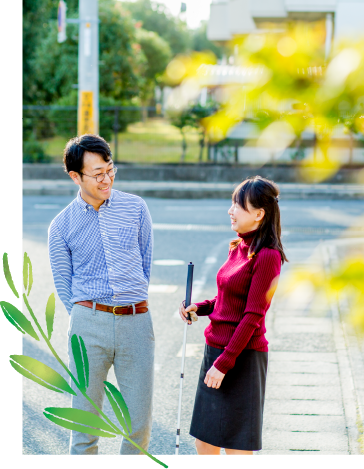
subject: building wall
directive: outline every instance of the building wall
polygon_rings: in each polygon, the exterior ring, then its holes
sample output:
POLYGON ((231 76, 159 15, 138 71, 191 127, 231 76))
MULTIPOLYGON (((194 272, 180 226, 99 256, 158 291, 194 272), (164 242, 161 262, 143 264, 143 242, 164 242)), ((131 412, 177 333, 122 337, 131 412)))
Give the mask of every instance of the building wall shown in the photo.
POLYGON ((248 32, 253 32, 256 28, 255 24, 251 16, 250 11, 251 7, 251 3, 254 3, 254 0, 231 0, 229 3, 228 13, 229 23, 229 30, 231 35, 237 34, 241 34, 241 30, 248 32))
POLYGON ((228 41, 236 34, 248 34, 259 28, 259 24, 262 20, 271 21, 284 20, 290 18, 310 21, 320 18, 324 18, 326 13, 334 13, 335 33, 335 38, 347 33, 352 36, 360 36, 364 29, 364 0, 351 1, 347 0, 226 0, 211 4, 209 25, 207 35, 210 40, 221 41, 228 41))
POLYGON ((216 3, 212 3, 210 7, 210 18, 208 23, 207 34, 208 39, 214 41, 229 41, 232 37, 230 30, 229 11, 229 3, 227 0, 226 2, 216 3))
POLYGON ((348 37, 355 40, 362 39, 364 35, 364 0, 354 2, 346 0, 340 0, 337 5, 335 19, 335 26, 334 35, 335 41, 340 41, 341 38, 348 37))

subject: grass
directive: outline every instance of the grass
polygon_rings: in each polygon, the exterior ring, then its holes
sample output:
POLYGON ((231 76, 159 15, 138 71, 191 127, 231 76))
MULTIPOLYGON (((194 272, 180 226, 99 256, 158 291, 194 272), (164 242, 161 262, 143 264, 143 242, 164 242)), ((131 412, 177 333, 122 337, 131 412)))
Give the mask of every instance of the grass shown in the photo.
MULTIPOLYGON (((118 133, 118 162, 139 163, 180 163, 182 138, 179 129, 171 125, 166 119, 160 118, 152 118, 144 122, 139 122, 129 125, 126 132, 118 133)), ((57 136, 50 139, 44 140, 45 148, 46 153, 51 156, 54 162, 58 162, 62 161, 63 150, 66 144, 67 138, 57 136)), ((187 144, 188 144, 186 155, 185 162, 190 163, 194 163, 198 162, 199 148, 198 140, 199 136, 196 129, 188 129, 186 133, 187 144)), ((110 144, 115 162, 115 153, 114 136, 110 144)), ((204 161, 206 161, 207 155, 207 148, 204 151, 204 161)))

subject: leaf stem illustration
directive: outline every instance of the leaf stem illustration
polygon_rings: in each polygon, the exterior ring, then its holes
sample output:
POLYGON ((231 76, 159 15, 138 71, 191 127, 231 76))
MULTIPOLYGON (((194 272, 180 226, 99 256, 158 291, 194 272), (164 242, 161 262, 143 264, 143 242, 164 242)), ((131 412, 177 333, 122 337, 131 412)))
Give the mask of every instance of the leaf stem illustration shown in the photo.
MULTIPOLYGON (((71 339, 72 351, 75 362, 78 380, 72 373, 56 352, 50 341, 53 330, 53 326, 55 311, 55 299, 54 294, 50 295, 46 308, 46 317, 47 335, 46 335, 30 305, 28 299, 33 282, 32 265, 28 255, 24 252, 23 275, 23 280, 25 292, 22 296, 27 309, 37 328, 54 357, 70 377, 79 391, 98 413, 101 417, 90 412, 72 408, 46 408, 44 414, 47 419, 62 427, 98 436, 113 438, 117 435, 121 435, 147 456, 167 469, 169 467, 150 454, 131 439, 129 435, 132 431, 130 416, 127 406, 119 390, 111 383, 104 381, 105 391, 116 417, 124 431, 112 422, 108 417, 94 402, 87 394, 86 390, 89 384, 89 365, 86 347, 81 336, 73 335, 71 339)), ((60 374, 43 363, 31 357, 20 355, 10 355, 10 364, 17 372, 52 391, 59 392, 66 392, 76 395, 74 391, 60 374)), ((11 304, 1 300, 0 306, 9 322, 21 332, 30 336, 39 341, 39 337, 35 331, 32 324, 21 311, 11 304)), ((13 282, 9 267, 7 253, 3 254, 3 268, 6 281, 16 297, 20 298, 13 282)))
POLYGON ((112 422, 103 412, 92 400, 87 394, 84 389, 80 386, 78 382, 69 369, 58 355, 45 334, 36 317, 30 306, 27 298, 25 294, 23 294, 23 298, 26 306, 40 333, 54 356, 59 363, 65 370, 69 375, 76 386, 82 394, 90 403, 111 426, 120 434, 121 430, 114 424, 112 422))

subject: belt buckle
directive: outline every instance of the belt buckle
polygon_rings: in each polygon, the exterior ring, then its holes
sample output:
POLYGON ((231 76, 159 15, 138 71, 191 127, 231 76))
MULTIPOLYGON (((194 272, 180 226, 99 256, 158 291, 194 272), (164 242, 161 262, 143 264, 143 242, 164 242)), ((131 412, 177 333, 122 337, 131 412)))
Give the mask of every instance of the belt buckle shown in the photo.
POLYGON ((115 308, 122 308, 122 306, 114 306, 113 309, 113 313, 115 316, 119 315, 123 315, 122 311, 121 313, 117 313, 115 312, 115 308))

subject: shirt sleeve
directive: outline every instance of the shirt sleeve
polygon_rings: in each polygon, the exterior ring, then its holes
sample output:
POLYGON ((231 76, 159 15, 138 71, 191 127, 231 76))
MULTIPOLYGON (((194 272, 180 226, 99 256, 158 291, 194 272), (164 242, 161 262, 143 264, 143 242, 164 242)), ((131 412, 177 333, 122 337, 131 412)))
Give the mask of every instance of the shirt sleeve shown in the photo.
POLYGON ((48 234, 48 241, 49 257, 53 276, 56 289, 59 297, 65 306, 70 315, 73 305, 70 301, 72 294, 72 266, 71 253, 60 233, 54 221, 53 221, 50 226, 48 234))
POLYGON ((142 265, 144 274, 149 283, 150 279, 151 269, 153 246, 153 239, 152 220, 147 206, 145 202, 143 201, 141 209, 140 222, 140 228, 138 238, 139 245, 142 258, 142 265))
POLYGON ((194 303, 198 308, 197 313, 196 311, 197 316, 203 316, 210 315, 213 311, 216 302, 217 296, 211 300, 206 300, 202 302, 194 303))
POLYGON ((253 270, 251 284, 249 289, 246 307, 243 316, 223 353, 215 360, 214 365, 220 372, 226 374, 228 370, 234 367, 237 357, 245 348, 252 336, 254 332, 260 325, 271 302, 273 295, 276 290, 281 267, 281 256, 279 251, 272 249, 266 249, 259 252, 253 270))

